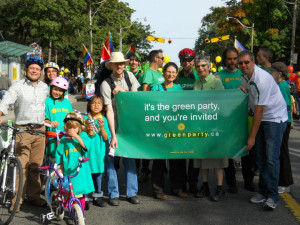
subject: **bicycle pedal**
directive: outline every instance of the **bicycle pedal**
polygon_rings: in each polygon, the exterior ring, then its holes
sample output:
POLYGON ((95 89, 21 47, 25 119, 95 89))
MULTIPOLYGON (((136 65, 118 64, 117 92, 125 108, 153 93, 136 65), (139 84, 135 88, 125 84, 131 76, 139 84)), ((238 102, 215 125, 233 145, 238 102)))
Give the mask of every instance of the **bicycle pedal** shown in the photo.
POLYGON ((47 220, 51 220, 55 218, 55 213, 53 212, 46 214, 47 218, 47 220))

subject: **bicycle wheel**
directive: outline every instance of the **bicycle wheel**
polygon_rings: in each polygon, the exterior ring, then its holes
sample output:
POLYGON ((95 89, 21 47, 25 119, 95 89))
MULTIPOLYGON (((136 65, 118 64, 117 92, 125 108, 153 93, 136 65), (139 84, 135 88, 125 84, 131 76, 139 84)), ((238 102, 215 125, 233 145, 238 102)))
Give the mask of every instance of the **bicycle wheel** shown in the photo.
POLYGON ((72 211, 73 219, 75 223, 75 225, 85 225, 84 216, 83 218, 83 213, 80 207, 76 202, 72 207, 72 211))
MULTIPOLYGON (((23 173, 22 166, 18 158, 10 158, 8 162, 8 165, 6 181, 6 188, 3 193, 2 191, 0 194, 0 224, 9 224, 12 220, 15 214, 18 207, 22 192, 23 177, 23 173), (15 202, 13 209, 11 211, 10 209, 12 202, 13 198, 15 202)), ((4 174, 2 174, 0 178, 0 182, 2 183, 4 174)))

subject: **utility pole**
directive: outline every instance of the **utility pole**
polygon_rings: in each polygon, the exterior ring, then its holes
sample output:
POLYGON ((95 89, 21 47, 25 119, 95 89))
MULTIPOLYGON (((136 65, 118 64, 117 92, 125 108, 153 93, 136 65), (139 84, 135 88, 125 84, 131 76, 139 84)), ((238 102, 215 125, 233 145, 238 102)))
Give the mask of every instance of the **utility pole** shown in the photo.
POLYGON ((291 46, 291 50, 290 65, 293 66, 294 62, 294 55, 295 45, 295 41, 296 25, 296 19, 297 15, 296 17, 297 11, 297 0, 295 0, 294 7, 293 15, 292 28, 292 37, 291 46))
POLYGON ((50 39, 49 43, 49 47, 48 58, 48 62, 51 62, 51 54, 52 46, 52 42, 50 39))
MULTIPOLYGON (((93 44, 92 29, 92 3, 93 2, 89 1, 88 8, 89 19, 90 31, 89 29, 90 37, 90 52, 93 57, 93 44)), ((94 71, 94 65, 92 62, 91 67, 91 71, 93 77, 94 71)))

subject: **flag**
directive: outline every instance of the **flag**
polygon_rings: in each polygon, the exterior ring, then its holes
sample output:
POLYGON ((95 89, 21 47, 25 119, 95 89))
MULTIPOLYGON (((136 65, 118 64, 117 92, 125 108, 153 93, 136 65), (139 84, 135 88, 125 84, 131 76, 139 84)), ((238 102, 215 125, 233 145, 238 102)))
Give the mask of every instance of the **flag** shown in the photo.
POLYGON ((111 35, 110 31, 109 33, 106 40, 102 50, 102 53, 100 63, 102 62, 110 59, 110 56, 111 52, 114 52, 113 44, 111 36, 111 35))
POLYGON ((234 46, 237 50, 239 52, 240 52, 246 49, 244 47, 235 37, 234 46))
POLYGON ((130 45, 130 47, 127 53, 126 54, 127 59, 128 58, 130 54, 136 52, 136 51, 133 45, 130 45))
POLYGON ((84 57, 83 64, 84 68, 89 67, 93 62, 91 55, 85 46, 84 44, 83 46, 83 59, 84 57))

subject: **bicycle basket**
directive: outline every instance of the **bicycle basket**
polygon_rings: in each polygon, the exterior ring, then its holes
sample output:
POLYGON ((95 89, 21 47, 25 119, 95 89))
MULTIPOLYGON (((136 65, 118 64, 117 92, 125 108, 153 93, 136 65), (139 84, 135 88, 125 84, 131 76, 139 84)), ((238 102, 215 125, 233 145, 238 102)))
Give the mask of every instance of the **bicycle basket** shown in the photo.
MULTIPOLYGON (((4 150, 2 149, 8 148, 11 143, 12 140, 13 130, 10 128, 6 129, 0 129, 0 151, 4 150)), ((7 125, 12 125, 12 122, 10 121, 8 121, 7 125)))

